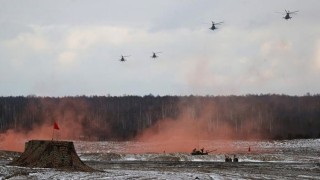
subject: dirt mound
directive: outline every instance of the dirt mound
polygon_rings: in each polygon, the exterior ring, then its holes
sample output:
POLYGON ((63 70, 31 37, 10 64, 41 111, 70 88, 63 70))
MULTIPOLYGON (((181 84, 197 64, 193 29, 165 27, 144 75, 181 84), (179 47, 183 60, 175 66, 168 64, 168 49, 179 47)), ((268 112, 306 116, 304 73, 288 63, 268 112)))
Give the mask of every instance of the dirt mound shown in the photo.
POLYGON ((74 146, 73 142, 63 141, 50 141, 36 140, 32 140, 27 142, 25 146, 25 150, 20 157, 13 160, 9 165, 28 167, 49 168, 54 168, 63 170, 91 172, 96 171, 92 168, 86 165, 81 161, 76 152, 74 146))

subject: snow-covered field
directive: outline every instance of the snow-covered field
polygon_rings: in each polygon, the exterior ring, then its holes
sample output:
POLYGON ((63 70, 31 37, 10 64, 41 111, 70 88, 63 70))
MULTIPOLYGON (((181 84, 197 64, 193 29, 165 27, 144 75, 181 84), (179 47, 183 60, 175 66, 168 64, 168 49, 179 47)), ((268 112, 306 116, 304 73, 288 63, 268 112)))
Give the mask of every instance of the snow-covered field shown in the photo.
POLYGON ((155 149, 165 149, 169 144, 165 143, 127 142, 82 142, 78 141, 74 142, 76 150, 81 159, 88 165, 100 171, 92 173, 78 172, 69 172, 52 169, 38 168, 28 168, 5 165, 20 154, 8 152, 0 152, 0 179, 196 179, 197 176, 200 179, 320 179, 320 139, 310 139, 306 140, 270 141, 201 141, 199 144, 209 150, 216 150, 209 155, 197 156, 192 156, 185 152, 177 152, 173 153, 165 152, 156 152, 155 149), (239 163, 228 163, 224 162, 225 155, 234 155, 235 153, 239 159, 239 163), (250 152, 247 151, 250 146, 250 152))

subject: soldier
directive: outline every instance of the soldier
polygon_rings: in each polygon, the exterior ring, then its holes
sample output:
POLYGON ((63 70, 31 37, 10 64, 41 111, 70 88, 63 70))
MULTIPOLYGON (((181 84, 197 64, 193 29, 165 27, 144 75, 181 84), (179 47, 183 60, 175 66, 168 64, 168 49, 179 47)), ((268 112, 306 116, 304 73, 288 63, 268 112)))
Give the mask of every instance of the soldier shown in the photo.
POLYGON ((238 157, 237 159, 236 155, 234 155, 233 160, 233 162, 238 162, 238 157))
POLYGON ((225 155, 225 162, 232 162, 232 160, 229 156, 225 155))

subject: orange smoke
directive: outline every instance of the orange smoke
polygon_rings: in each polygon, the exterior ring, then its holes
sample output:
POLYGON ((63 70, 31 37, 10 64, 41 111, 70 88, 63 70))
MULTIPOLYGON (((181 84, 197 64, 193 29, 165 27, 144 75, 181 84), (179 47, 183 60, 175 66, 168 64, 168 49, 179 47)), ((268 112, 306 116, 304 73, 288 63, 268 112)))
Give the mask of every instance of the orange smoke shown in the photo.
POLYGON ((24 145, 28 140, 35 139, 42 139, 46 140, 51 139, 52 130, 53 129, 48 126, 43 126, 39 127, 35 127, 37 130, 30 132, 25 133, 16 131, 11 129, 7 131, 4 133, 0 134, 0 144, 1 150, 5 150, 16 151, 22 152, 24 149, 24 145))
POLYGON ((151 151, 156 152, 160 152, 164 151, 169 152, 190 152, 194 148, 201 148, 201 145, 199 143, 200 140, 225 139, 232 139, 233 135, 231 128, 225 124, 220 126, 218 130, 208 131, 208 127, 204 120, 195 120, 181 117, 181 119, 174 120, 172 119, 161 120, 153 126, 144 131, 142 134, 137 137, 137 141, 142 141, 162 143, 166 147, 156 147, 151 151))
MULTIPOLYGON (((159 146, 155 146, 148 150, 154 152, 191 152, 195 148, 199 149, 203 147, 204 144, 200 144, 202 140, 222 140, 226 142, 239 138, 236 131, 234 127, 227 123, 222 119, 212 118, 216 117, 216 113, 214 106, 206 106, 198 113, 198 117, 195 117, 193 110, 189 108, 185 109, 177 119, 169 119, 159 120, 158 122, 141 133, 136 139, 138 141, 150 142, 159 143, 159 146)), ((250 128, 255 127, 249 122, 251 121, 247 121, 241 125, 246 131, 251 132, 250 128)), ((259 139, 259 135, 255 133, 247 134, 247 137, 244 139, 259 139)), ((215 152, 226 152, 233 151, 227 145, 215 152)))
POLYGON ((4 133, 0 134, 0 149, 3 150, 15 151, 22 152, 24 149, 25 142, 29 141, 30 140, 51 140, 52 138, 55 140, 65 140, 72 139, 72 137, 79 137, 81 133, 81 127, 80 129, 78 125, 73 124, 70 122, 65 122, 67 123, 63 123, 59 124, 60 129, 53 132, 53 124, 44 124, 40 126, 33 126, 32 131, 26 132, 21 132, 14 130, 10 129, 4 133))
MULTIPOLYGON (((0 134, 0 150, 23 151, 25 143, 26 142, 32 139, 45 140, 51 140, 53 133, 53 125, 55 121, 58 123, 60 130, 54 130, 54 140, 65 140, 78 139, 83 136, 83 124, 85 121, 88 113, 87 109, 89 109, 84 101, 74 99, 70 100, 67 98, 61 100, 58 104, 46 99, 42 100, 40 106, 43 106, 44 112, 42 115, 43 121, 39 124, 30 122, 31 129, 24 129, 24 127, 19 127, 19 126, 14 129, 10 129, 5 132, 0 134)), ((27 112, 23 113, 22 116, 26 116, 35 112, 36 111, 34 103, 31 102, 26 109, 27 109, 27 112)), ((86 131, 94 132, 91 126, 86 126, 86 131)))

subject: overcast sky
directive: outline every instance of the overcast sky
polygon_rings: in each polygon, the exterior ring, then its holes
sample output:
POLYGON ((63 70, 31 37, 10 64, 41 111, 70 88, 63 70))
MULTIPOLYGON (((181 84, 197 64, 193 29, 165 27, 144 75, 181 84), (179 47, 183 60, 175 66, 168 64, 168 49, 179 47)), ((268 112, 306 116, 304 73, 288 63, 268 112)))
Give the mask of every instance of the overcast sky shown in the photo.
POLYGON ((146 0, 0 0, 0 96, 35 95, 46 96, 93 95, 145 95, 149 94, 160 95, 236 95, 270 93, 297 95, 320 93, 320 0, 146 0), (298 14, 293 14, 291 20, 282 19, 284 15, 275 12, 284 12, 285 8, 292 11, 299 10, 298 14), (216 31, 210 31, 211 21, 223 22, 216 31), (163 51, 156 60, 150 57, 153 51, 163 51), (119 61, 121 55, 130 55, 125 63, 119 61))

